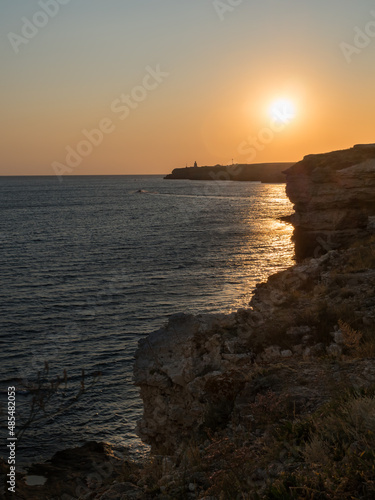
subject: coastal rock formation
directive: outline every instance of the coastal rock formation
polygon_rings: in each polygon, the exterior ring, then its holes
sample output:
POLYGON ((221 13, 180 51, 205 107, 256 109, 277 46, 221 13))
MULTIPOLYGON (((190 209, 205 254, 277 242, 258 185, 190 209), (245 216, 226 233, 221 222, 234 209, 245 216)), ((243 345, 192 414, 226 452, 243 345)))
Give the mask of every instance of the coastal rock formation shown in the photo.
MULTIPOLYGON (((270 277, 267 282, 257 286, 249 308, 227 315, 174 315, 165 327, 140 341, 135 364, 135 382, 140 388, 145 411, 138 430, 143 440, 151 445, 154 453, 171 454, 191 439, 202 440, 208 429, 215 430, 231 424, 253 403, 257 395, 272 389, 276 394, 285 391, 279 377, 265 380, 265 371, 274 370, 277 363, 300 363, 302 372, 306 362, 313 358, 324 356, 335 359, 345 353, 340 325, 354 324, 362 333, 375 327, 375 245, 371 242, 365 247, 350 249, 344 252, 331 251, 319 258, 310 260, 270 277)), ((290 379, 287 390, 291 403, 302 411, 309 411, 323 403, 329 395, 307 383, 290 379)), ((322 370, 322 364, 316 364, 316 370, 322 370)), ((370 383, 364 376, 363 383, 370 383)))
POLYGON ((375 216, 375 200, 374 196, 375 178, 375 145, 357 145, 350 149, 323 154, 309 155, 285 171, 287 185, 286 190, 290 199, 294 204, 295 213, 289 218, 295 228, 294 234, 295 250, 297 260, 312 256, 316 257, 330 250, 344 247, 368 235, 369 230, 373 231, 371 216, 375 216))
POLYGON ((259 181, 265 183, 285 183, 285 177, 284 173, 285 169, 293 165, 293 163, 283 162, 285 163, 270 163, 248 164, 243 164, 207 166, 198 167, 198 166, 174 169, 171 174, 167 175, 164 179, 178 179, 201 180, 216 181, 214 180, 251 181, 259 181))
MULTIPOLYGON (((313 257, 269 278, 266 283, 258 284, 248 308, 229 315, 177 315, 172 317, 166 326, 140 341, 135 364, 135 384, 139 386, 144 405, 144 414, 138 426, 139 435, 159 454, 172 454, 192 438, 200 440, 213 430, 228 427, 236 422, 240 414, 246 420, 242 410, 253 403, 258 393, 271 387, 264 379, 264 371, 280 363, 302 364, 313 358, 341 359, 353 346, 345 337, 364 338, 372 335, 375 323, 375 241, 372 235, 371 222, 374 215, 375 161, 375 145, 369 145, 321 155, 309 155, 286 171, 288 195, 295 205, 296 213, 292 216, 297 258, 313 257)), ((288 391, 295 407, 305 412, 317 407, 325 400, 314 393, 315 387, 290 381, 288 391)), ((273 392, 283 392, 277 382, 271 384, 273 392)))

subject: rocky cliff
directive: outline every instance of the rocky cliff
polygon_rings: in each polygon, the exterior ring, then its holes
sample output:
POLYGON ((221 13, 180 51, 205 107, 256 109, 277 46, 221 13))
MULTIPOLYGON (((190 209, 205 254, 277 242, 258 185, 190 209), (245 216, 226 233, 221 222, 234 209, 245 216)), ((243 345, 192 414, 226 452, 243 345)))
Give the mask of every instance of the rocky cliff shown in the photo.
POLYGON ((368 230, 372 223, 371 217, 375 216, 375 198, 374 194, 375 180, 375 145, 357 145, 350 149, 323 154, 311 155, 306 156, 303 160, 286 170, 287 193, 290 199, 295 205, 295 213, 290 220, 295 227, 294 236, 297 260, 308 257, 317 256, 330 250, 346 246, 368 235, 368 230))
MULTIPOLYGON (((375 240, 369 222, 374 214, 375 172, 375 147, 370 145, 322 155, 308 156, 287 171, 287 193, 295 205, 294 222, 297 258, 312 256, 257 286, 249 307, 228 315, 176 315, 162 328, 140 341, 135 362, 135 380, 144 403, 144 413, 137 429, 143 440, 150 444, 154 453, 181 457, 194 444, 198 445, 191 477, 196 477, 196 460, 206 467, 201 491, 216 492, 215 498, 235 498, 247 491, 249 495, 242 498, 303 498, 311 498, 310 491, 322 491, 322 498, 349 498, 355 491, 363 491, 357 498, 371 498, 374 493, 372 473, 373 458, 365 465, 361 457, 368 457, 375 442, 367 431, 375 424, 375 240), (357 418, 368 421, 361 429, 340 440, 357 418), (351 481, 340 480, 349 476, 351 481)), ((186 477, 186 461, 183 470, 178 465, 181 459, 173 460, 173 481, 170 474, 160 481, 175 491, 176 478, 186 477)), ((191 491, 189 498, 204 498, 196 494, 191 491)))
MULTIPOLYGON (((172 454, 191 438, 202 439, 208 429, 216 429, 232 423, 240 414, 246 419, 251 418, 251 411, 246 417, 246 409, 254 402, 256 395, 270 390, 287 393, 291 404, 301 409, 308 403, 310 411, 327 397, 322 386, 310 388, 308 383, 292 377, 283 389, 280 376, 264 381, 264 372, 277 363, 291 361, 305 363, 314 358, 325 356, 329 359, 340 357, 344 349, 340 324, 351 325, 363 332, 372 331, 375 325, 375 246, 373 242, 364 249, 350 249, 343 253, 332 251, 321 257, 296 266, 270 277, 266 283, 258 285, 248 308, 229 315, 178 315, 171 318, 166 326, 140 342, 136 357, 135 380, 140 389, 144 405, 144 415, 139 424, 139 432, 143 440, 150 444, 155 453, 172 454)), ((369 379, 363 371, 358 374, 358 385, 375 381, 375 365, 371 365, 372 374, 369 379)), ((314 369, 329 376, 330 366, 330 361, 316 365, 314 369)))

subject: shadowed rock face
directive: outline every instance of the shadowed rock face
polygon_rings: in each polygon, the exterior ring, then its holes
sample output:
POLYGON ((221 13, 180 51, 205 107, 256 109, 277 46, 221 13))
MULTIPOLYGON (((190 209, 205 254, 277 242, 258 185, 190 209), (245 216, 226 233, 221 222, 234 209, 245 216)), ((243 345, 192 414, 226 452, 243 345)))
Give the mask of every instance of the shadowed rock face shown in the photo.
POLYGON ((369 217, 375 216, 375 145, 357 145, 350 149, 323 154, 309 155, 285 171, 287 184, 286 191, 289 198, 294 204, 295 212, 290 219, 295 228, 294 235, 296 259, 299 261, 307 257, 316 257, 330 250, 345 247, 367 235, 369 231, 369 217))

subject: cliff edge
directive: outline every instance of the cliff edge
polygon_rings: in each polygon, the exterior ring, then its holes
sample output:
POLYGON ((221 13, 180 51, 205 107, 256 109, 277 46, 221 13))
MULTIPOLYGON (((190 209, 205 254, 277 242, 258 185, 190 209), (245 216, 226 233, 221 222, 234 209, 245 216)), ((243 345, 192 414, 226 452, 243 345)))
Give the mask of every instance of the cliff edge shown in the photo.
POLYGON ((285 171, 287 184, 286 191, 289 198, 294 204, 295 213, 290 220, 295 227, 294 234, 295 248, 297 261, 307 257, 316 257, 330 250, 344 247, 367 236, 372 229, 372 221, 371 217, 375 216, 375 144, 368 145, 357 145, 350 149, 323 154, 309 155, 285 171))
POLYGON ((139 436, 151 446, 153 453, 172 457, 168 471, 159 482, 165 494, 176 495, 176 480, 197 477, 197 466, 201 478, 190 491, 189 498, 203 498, 203 493, 213 498, 236 498, 246 492, 245 498, 314 498, 317 491, 324 498, 372 498, 375 493, 373 470, 375 435, 375 241, 370 219, 374 214, 375 176, 375 146, 369 145, 321 155, 310 155, 287 170, 287 194, 295 205, 295 213, 292 217, 298 264, 272 276, 264 283, 258 284, 249 306, 232 314, 176 315, 162 328, 139 342, 134 371, 144 406, 143 416, 138 425, 139 436))

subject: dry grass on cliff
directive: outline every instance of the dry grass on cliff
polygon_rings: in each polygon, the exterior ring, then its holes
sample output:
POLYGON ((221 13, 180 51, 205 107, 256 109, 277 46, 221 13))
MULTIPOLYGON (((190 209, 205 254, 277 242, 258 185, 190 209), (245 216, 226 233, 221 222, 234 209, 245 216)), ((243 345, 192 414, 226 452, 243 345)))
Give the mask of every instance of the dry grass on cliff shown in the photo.
POLYGON ((332 500, 373 498, 375 494, 375 398, 371 395, 353 395, 344 400, 332 402, 311 417, 284 421, 250 445, 244 444, 237 446, 227 438, 213 442, 206 457, 207 469, 217 469, 209 478, 212 486, 204 493, 224 500, 247 499, 281 500, 294 499, 332 499, 332 500))
POLYGON ((354 395, 339 403, 331 403, 319 411, 311 420, 311 427, 308 438, 299 450, 301 460, 295 468, 291 467, 274 480, 267 490, 263 498, 268 500, 287 499, 330 499, 334 500, 351 499, 369 499, 375 497, 375 400, 373 394, 354 395))
POLYGON ((372 330, 367 330, 369 331, 365 331, 364 335, 363 340, 355 351, 354 355, 359 358, 375 358, 375 332, 372 330))
POLYGON ((281 415, 281 400, 274 394, 266 394, 252 404, 255 427, 262 430, 254 433, 255 428, 247 429, 242 424, 232 432, 224 431, 213 436, 204 445, 190 443, 178 464, 170 462, 167 470, 164 462, 157 459, 142 473, 148 478, 146 498, 178 499, 211 497, 220 500, 280 500, 299 499, 362 500, 375 498, 375 386, 359 392, 353 389, 343 392, 311 414, 307 413, 297 416, 292 413, 281 415), (193 492, 188 488, 194 486, 193 492))
POLYGON ((352 251, 347 260, 345 268, 346 272, 354 272, 363 271, 375 268, 375 236, 373 235, 363 242, 359 242, 351 247, 352 251))
POLYGON ((343 347, 345 356, 352 358, 375 358, 375 332, 373 327, 363 328, 363 330, 356 330, 347 323, 339 319, 338 324, 343 336, 343 347))
POLYGON ((363 336, 361 332, 353 329, 350 325, 346 323, 341 320, 338 320, 338 324, 340 328, 343 338, 343 345, 349 349, 353 349, 357 350, 358 349, 363 336))

